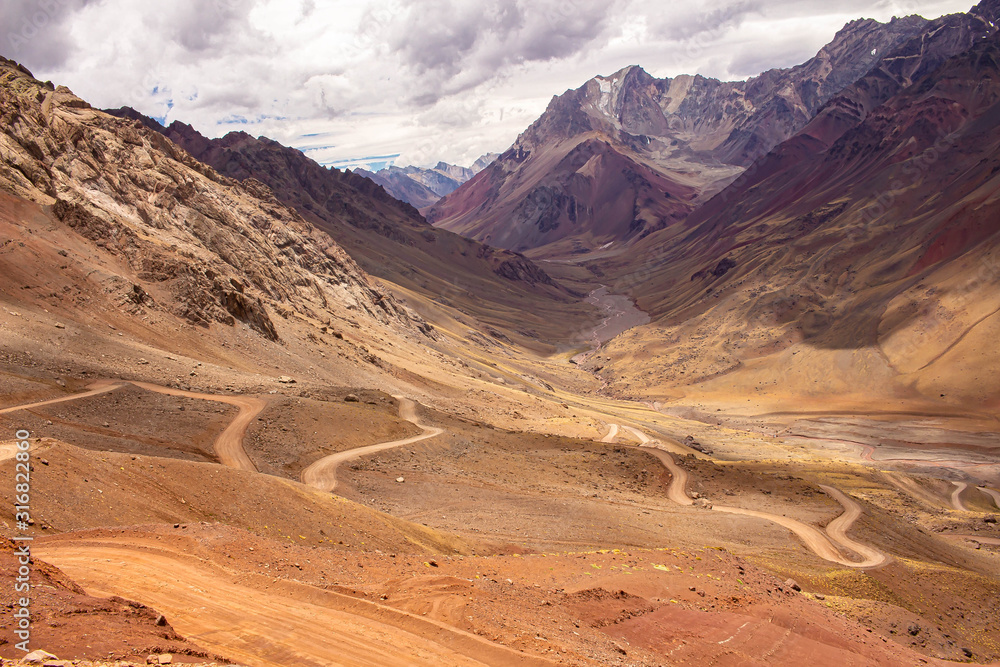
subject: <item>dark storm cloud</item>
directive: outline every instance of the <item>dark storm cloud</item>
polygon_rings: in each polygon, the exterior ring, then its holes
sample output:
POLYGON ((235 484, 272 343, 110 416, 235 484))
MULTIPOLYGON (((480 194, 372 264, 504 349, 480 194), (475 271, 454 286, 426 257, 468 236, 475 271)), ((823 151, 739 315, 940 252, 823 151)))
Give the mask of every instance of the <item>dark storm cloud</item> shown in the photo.
MULTIPOLYGON (((60 68, 66 64, 76 50, 87 45, 75 43, 69 31, 74 18, 87 7, 99 4, 99 0, 37 0, 26 2, 3 0, 0 4, 0 53, 27 66, 44 70, 60 68)), ((154 12, 136 13, 129 28, 136 35, 154 36, 153 42, 172 41, 193 57, 226 52, 239 42, 232 37, 237 33, 250 31, 247 18, 254 0, 179 0, 159 5, 154 12)), ((95 35, 96 40, 109 37, 105 35, 95 35)), ((123 35, 114 35, 119 41, 123 35)))
POLYGON ((144 29, 153 31, 160 37, 177 44, 193 56, 200 57, 221 54, 239 45, 239 40, 233 38, 238 34, 252 32, 247 18, 253 4, 252 0, 216 0, 205 2, 194 0, 181 0, 161 5, 157 12, 146 14, 143 19, 144 29))
POLYGON ((607 37, 612 15, 620 3, 603 0, 487 0, 483 3, 458 0, 434 0, 430 2, 412 0, 402 13, 392 16, 370 28, 380 34, 387 51, 399 59, 401 65, 415 74, 413 98, 422 104, 429 104, 444 96, 472 88, 501 72, 505 67, 532 62, 553 60, 572 56, 607 37))
POLYGON ((748 14, 760 12, 761 3, 756 1, 746 1, 703 11, 678 19, 676 18, 653 27, 654 31, 668 38, 678 40, 686 40, 703 33, 715 33, 737 27, 744 21, 748 14))
POLYGON ((71 55, 73 47, 69 34, 70 18, 91 0, 40 0, 23 2, 15 0, 4 0, 0 5, 0 53, 31 68, 54 68, 63 65, 71 55))

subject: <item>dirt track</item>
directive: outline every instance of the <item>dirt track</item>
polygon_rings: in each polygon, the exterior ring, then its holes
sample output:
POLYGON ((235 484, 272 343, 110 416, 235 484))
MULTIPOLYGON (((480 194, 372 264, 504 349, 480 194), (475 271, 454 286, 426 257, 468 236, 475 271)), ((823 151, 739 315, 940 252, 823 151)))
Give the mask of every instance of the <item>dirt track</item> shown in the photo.
MULTIPOLYGON (((89 385, 89 390, 81 393, 27 404, 0 409, 0 414, 6 414, 23 410, 76 400, 112 391, 122 387, 124 383, 119 383, 103 380, 99 380, 89 385)), ((16 444, 0 444, 0 461, 14 457, 17 450, 16 444)))
MULTIPOLYGON (((798 536, 809 549, 823 559, 851 567, 871 567, 883 564, 887 559, 883 553, 848 538, 846 532, 861 514, 860 506, 836 489, 823 485, 824 490, 844 506, 845 512, 827 526, 827 533, 834 542, 862 556, 864 560, 857 562, 844 559, 834 544, 818 529, 791 518, 747 509, 716 505, 712 509, 722 512, 762 518, 786 527, 798 536)), ((171 395, 226 403, 238 407, 240 412, 215 441, 215 451, 223 465, 253 471, 257 470, 243 448, 243 438, 250 423, 267 404, 261 398, 203 394, 142 382, 132 382, 137 386, 152 391, 171 395)), ((302 472, 301 481, 323 491, 334 491, 337 486, 336 472, 341 463, 362 456, 432 438, 444 432, 441 428, 427 426, 419 422, 414 401, 398 395, 400 416, 423 430, 422 434, 403 439, 379 443, 332 454, 313 463, 302 472)), ((669 453, 655 446, 647 435, 633 427, 625 426, 625 430, 635 437, 643 447, 648 447, 673 476, 667 494, 674 503, 689 506, 693 503, 686 490, 688 474, 676 464, 669 453)), ((119 388, 123 384, 110 381, 100 381, 91 385, 91 389, 84 393, 4 409, 0 413, 9 412, 92 396, 119 388)), ((957 487, 952 496, 952 502, 956 509, 965 509, 958 496, 967 487, 965 483, 955 482, 957 487)), ((622 427, 612 423, 602 442, 612 442, 622 427)))
POLYGON ((976 487, 982 492, 988 495, 992 498, 995 505, 1000 510, 1000 493, 992 489, 985 487, 976 487))
POLYGON ((283 667, 289 665, 362 665, 367 666, 446 665, 552 665, 549 661, 528 656, 464 631, 410 613, 331 591, 257 575, 235 574, 209 562, 159 544, 155 548, 108 539, 38 544, 33 551, 46 560, 55 564, 95 595, 117 595, 151 604, 167 616, 174 628, 192 641, 254 667, 283 667))
POLYGON ((340 464, 346 461, 369 454, 417 442, 437 436, 445 431, 441 428, 422 425, 416 416, 415 404, 412 400, 399 396, 394 396, 399 402, 399 413, 401 417, 421 428, 424 432, 419 435, 403 439, 375 444, 336 453, 318 460, 302 471, 301 478, 302 482, 324 491, 334 491, 337 486, 336 472, 340 464))
POLYGON ((845 512, 827 525, 826 532, 836 542, 862 556, 865 560, 860 563, 848 563, 853 567, 871 567, 880 565, 888 561, 887 556, 878 550, 858 542, 848 537, 846 533, 862 514, 861 506, 854 500, 836 488, 825 485, 819 485, 825 492, 836 500, 845 508, 845 512))
POLYGON ((958 511, 967 511, 967 508, 962 500, 961 495, 969 485, 964 482, 957 482, 953 482, 955 487, 950 496, 951 503, 953 508, 958 511))
POLYGON ((647 435, 635 428, 627 426, 624 426, 623 428, 637 438, 640 444, 648 444, 651 440, 647 435))
POLYGON ((670 453, 654 447, 649 450, 651 454, 658 458, 671 474, 671 482, 668 488, 668 496, 672 502, 682 505, 692 505, 693 501, 688 495, 686 489, 688 478, 688 472, 676 465, 670 453))
POLYGON ((132 384, 148 390, 169 395, 220 402, 235 406, 239 409, 239 413, 217 438, 214 444, 214 451, 223 465, 250 471, 257 471, 256 467, 246 454, 243 445, 243 438, 250 423, 262 411, 267 403, 262 399, 252 397, 206 394, 191 392, 144 382, 132 382, 132 384))
MULTIPOLYGON (((778 524, 792 531, 811 551, 824 560, 855 568, 875 567, 888 562, 887 556, 876 549, 847 538, 846 532, 862 514, 860 505, 835 488, 821 485, 822 489, 844 507, 844 513, 829 523, 825 535, 821 530, 797 520, 785 516, 730 506, 714 505, 710 509, 721 512, 761 518, 778 524), (844 558, 837 545, 853 551, 862 557, 862 561, 852 561, 844 558)), ((654 444, 651 438, 637 429, 625 425, 624 429, 632 434, 668 469, 672 477, 668 490, 668 496, 673 502, 690 507, 693 503, 686 490, 688 474, 674 462, 672 455, 654 444)), ((604 442, 617 431, 612 424, 612 428, 604 442)))
POLYGON ((0 414, 5 414, 17 411, 30 409, 68 401, 72 401, 112 391, 119 388, 126 383, 120 382, 104 380, 99 380, 90 384, 88 391, 52 399, 41 401, 34 403, 0 409, 0 414))
MULTIPOLYGON (((238 407, 240 412, 217 438, 214 444, 214 450, 221 464, 231 467, 253 471, 257 470, 243 448, 243 438, 250 423, 262 410, 266 404, 264 400, 252 397, 206 394, 182 390, 139 381, 98 380, 89 385, 89 391, 24 405, 10 407, 0 410, 2 414, 81 399, 115 390, 129 383, 147 390, 174 396, 226 403, 238 407)), ((0 449, 0 460, 9 456, 4 457, 0 449)))

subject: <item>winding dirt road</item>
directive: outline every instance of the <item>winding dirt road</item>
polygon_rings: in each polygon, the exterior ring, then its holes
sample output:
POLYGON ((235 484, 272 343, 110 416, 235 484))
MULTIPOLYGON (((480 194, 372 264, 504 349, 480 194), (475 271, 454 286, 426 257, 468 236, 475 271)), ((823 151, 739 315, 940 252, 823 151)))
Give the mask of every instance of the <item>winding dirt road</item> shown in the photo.
POLYGON ((103 380, 99 380, 88 385, 88 391, 52 399, 45 400, 34 403, 16 406, 0 409, 0 414, 4 414, 64 402, 76 400, 112 391, 124 386, 127 382, 103 380))
POLYGON ((825 485, 820 485, 821 489, 841 504, 845 510, 843 514, 830 522, 826 527, 827 534, 836 542, 862 556, 864 560, 862 564, 850 563, 851 567, 870 567, 882 564, 887 561, 886 555, 874 548, 854 540, 847 536, 847 532, 853 524, 863 513, 860 504, 836 488, 825 485))
POLYGON ((951 503, 953 508, 958 511, 969 511, 962 500, 961 495, 969 485, 964 482, 952 481, 956 488, 952 492, 950 496, 951 503))
POLYGON ((635 428, 628 426, 624 426, 623 428, 637 438, 641 445, 645 445, 651 442, 651 439, 644 433, 635 428))
POLYGON ((985 487, 976 487, 979 491, 992 497, 994 503, 997 508, 1000 509, 1000 493, 992 489, 985 487))
MULTIPOLYGON (((149 603, 170 617, 173 627, 203 646, 239 659, 248 666, 275 667, 291 664, 387 666, 430 665, 554 665, 545 659, 532 657, 457 628, 404 611, 290 581, 278 581, 262 576, 231 573, 213 563, 161 545, 123 543, 117 539, 57 539, 36 546, 34 552, 70 574, 93 595, 117 595, 149 603)), ((252 471, 257 470, 241 445, 248 426, 267 404, 260 398, 197 393, 143 382, 131 382, 140 388, 169 395, 220 402, 239 407, 239 413, 216 439, 214 449, 223 465, 252 471)), ((336 487, 336 470, 340 462, 377 451, 412 443, 441 434, 443 429, 425 426, 417 420, 415 402, 399 396, 401 416, 421 428, 425 433, 410 438, 363 447, 321 459, 303 473, 314 485, 336 487)), ((118 389, 129 382, 100 381, 78 394, 3 409, 0 414, 84 398, 118 389)), ((0 453, 14 455, 16 445, 4 443, 0 453)))
MULTIPOLYGON (((861 515, 861 506, 833 487, 822 486, 823 490, 840 503, 846 511, 827 526, 826 535, 814 527, 790 518, 747 509, 715 505, 712 510, 762 518, 786 527, 799 537, 808 548, 821 558, 850 567, 874 567, 887 561, 886 556, 877 550, 848 538, 846 532, 861 515), (845 560, 831 540, 842 547, 861 556, 862 562, 845 560)), ((223 465, 251 471, 257 470, 245 452, 242 442, 249 424, 265 408, 266 402, 260 398, 197 393, 134 380, 134 385, 147 390, 174 396, 221 402, 238 407, 239 413, 213 443, 216 454, 223 465)), ((337 486, 336 473, 341 463, 366 455, 436 437, 445 431, 440 428, 423 425, 416 417, 416 402, 401 396, 394 396, 399 402, 399 415, 420 428, 424 433, 403 439, 375 444, 336 453, 318 460, 306 468, 301 475, 302 482, 324 491, 334 491, 337 486)), ((686 490, 688 474, 675 463, 670 453, 662 449, 643 432, 633 427, 611 424, 602 442, 611 443, 622 428, 631 434, 667 468, 672 477, 667 496, 677 504, 688 506, 694 504, 686 490)), ((124 381, 101 380, 92 383, 86 392, 0 410, 1 414, 84 398, 115 390, 128 383, 124 381)), ((956 489, 952 494, 952 502, 956 509, 965 509, 959 496, 966 487, 965 483, 956 482, 956 489)), ((8 458, 13 454, 14 448, 8 445, 0 449, 0 459, 8 458)), ((985 489, 1000 503, 1000 495, 985 489)))
MULTIPOLYGON (((6 414, 59 403, 76 400, 112 391, 124 386, 124 384, 106 380, 99 380, 88 385, 88 390, 80 393, 32 403, 0 409, 0 414, 6 414)), ((8 443, 0 444, 0 462, 15 456, 17 450, 16 443, 8 443)))
POLYGON ((797 536, 808 549, 821 558, 828 561, 851 567, 868 567, 880 564, 882 562, 862 563, 855 562, 844 559, 841 553, 831 541, 821 530, 797 520, 782 516, 764 512, 729 506, 712 506, 713 510, 725 513, 749 516, 766 520, 785 527, 797 536))
POLYGON ((449 625, 422 616, 347 595, 291 581, 242 572, 233 572, 164 542, 126 541, 116 537, 62 539, 58 537, 36 544, 31 551, 61 569, 93 595, 116 595, 151 605, 168 617, 174 629, 202 647, 254 667, 342 665, 382 667, 457 665, 466 666, 497 665, 553 666, 553 662, 530 656, 449 625))
POLYGON ((670 500, 678 504, 688 506, 693 505, 693 501, 687 494, 686 487, 688 479, 688 473, 677 465, 670 453, 655 447, 647 449, 652 455, 659 459, 671 474, 671 481, 668 487, 668 496, 670 500))
MULTIPOLYGON (((815 527, 791 518, 774 514, 741 508, 721 505, 712 505, 711 510, 731 514, 736 514, 764 519, 785 527, 797 536, 809 550, 824 560, 855 568, 866 568, 879 566, 888 561, 888 557, 880 551, 849 538, 846 533, 863 512, 860 505, 837 489, 820 484, 823 490, 842 505, 844 512, 827 525, 826 533, 815 527), (846 559, 837 545, 860 556, 860 562, 846 559)), ((649 437, 637 429, 627 426, 622 427, 637 437, 644 449, 660 460, 672 475, 667 494, 671 501, 684 506, 694 505, 686 490, 689 473, 676 464, 670 453, 662 449, 649 437)))
POLYGON ((250 459, 243 448, 243 439, 250 424, 266 405, 266 401, 260 398, 239 396, 206 394, 186 391, 144 382, 135 381, 131 383, 147 390, 169 395, 224 403, 238 407, 239 413, 215 440, 214 450, 221 463, 226 466, 256 472, 257 468, 250 459))
POLYGON ((431 427, 420 423, 416 415, 416 404, 410 399, 400 396, 394 396, 399 402, 399 416, 409 421, 422 430, 422 434, 403 439, 375 444, 336 453, 320 459, 316 461, 302 471, 300 479, 304 483, 318 489, 331 492, 337 488, 336 472, 340 464, 346 461, 369 454, 417 442, 434 437, 443 433, 443 429, 436 427, 431 427))
POLYGON ((239 408, 239 413, 215 440, 213 448, 222 465, 257 472, 256 467, 247 455, 243 447, 243 438, 250 423, 266 407, 266 403, 262 398, 208 394, 187 391, 140 381, 108 380, 99 380, 90 384, 87 391, 76 394, 8 408, 0 409, 0 414, 4 414, 64 402, 77 400, 109 392, 130 384, 154 392, 175 396, 225 403, 239 408))

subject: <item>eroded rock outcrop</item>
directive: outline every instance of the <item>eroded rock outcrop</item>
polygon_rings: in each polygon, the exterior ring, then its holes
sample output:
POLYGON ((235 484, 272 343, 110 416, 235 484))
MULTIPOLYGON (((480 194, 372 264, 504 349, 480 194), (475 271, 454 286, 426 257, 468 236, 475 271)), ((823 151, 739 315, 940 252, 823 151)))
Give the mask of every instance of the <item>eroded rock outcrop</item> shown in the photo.
POLYGON ((280 337, 273 313, 295 313, 323 321, 331 313, 359 312, 383 324, 428 331, 390 295, 378 288, 331 237, 303 220, 296 211, 280 203, 266 185, 251 178, 241 182, 222 176, 138 120, 117 118, 93 109, 67 89, 39 82, 15 62, 0 59, 0 186, 17 196, 51 208, 53 216, 99 248, 116 256, 142 282, 171 295, 163 304, 144 297, 147 307, 162 307, 199 325, 243 323, 273 341, 280 337))

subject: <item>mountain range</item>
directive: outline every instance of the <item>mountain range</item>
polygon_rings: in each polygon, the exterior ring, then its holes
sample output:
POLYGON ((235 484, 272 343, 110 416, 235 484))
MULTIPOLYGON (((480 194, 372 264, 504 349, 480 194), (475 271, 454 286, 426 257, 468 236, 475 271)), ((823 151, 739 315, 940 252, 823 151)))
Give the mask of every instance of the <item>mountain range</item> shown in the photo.
POLYGON ((65 88, 37 82, 22 66, 0 60, 3 90, 2 179, 3 201, 5 300, 73 332, 64 353, 89 368, 92 337, 108 326, 128 333, 126 359, 145 346, 197 351, 242 368, 268 366, 267 354, 246 351, 301 344, 344 345, 344 358, 364 365, 367 351, 333 336, 354 319, 426 337, 433 331, 419 316, 370 278, 333 239, 276 199, 268 187, 254 178, 238 182, 214 171, 138 120, 116 118, 95 109, 65 88), (314 332, 308 342, 289 332, 288 322, 308 321, 314 332))
POLYGON ((394 168, 373 174, 325 168, 294 148, 240 131, 212 139, 179 120, 166 126, 128 107, 106 111, 0 57, 0 431, 0 473, 24 485, 3 484, 0 499, 21 512, 30 478, 30 519, 0 519, 0 662, 15 656, 14 584, 30 541, 32 647, 53 651, 30 664, 168 664, 202 659, 205 665, 537 665, 790 664, 941 665, 999 661, 1000 425, 1000 0, 985 0, 965 14, 851 21, 806 63, 731 83, 692 74, 660 79, 633 65, 558 95, 507 151, 462 167, 394 168))
POLYGON ((970 11, 929 21, 915 15, 882 23, 866 19, 851 22, 811 60, 791 69, 770 71, 744 82, 723 83, 702 77, 654 78, 634 66, 553 99, 545 113, 491 166, 427 211, 435 225, 531 255, 558 278, 582 291, 604 285, 632 296, 653 321, 618 338, 587 363, 621 396, 670 398, 712 395, 717 401, 743 390, 785 401, 788 392, 850 395, 863 404, 865 394, 982 407, 1000 401, 1000 388, 983 378, 1000 369, 1000 359, 985 346, 995 319, 997 228, 991 193, 995 183, 996 89, 994 61, 999 3, 985 0, 970 11))
MULTIPOLYGON (((996 139, 1000 92, 997 69, 997 4, 982 3, 971 14, 951 15, 933 22, 881 64, 829 100, 808 123, 678 224, 637 239, 625 255, 595 260, 590 268, 618 281, 660 325, 643 349, 662 351, 661 358, 690 360, 657 379, 684 385, 705 382, 707 391, 774 386, 776 376, 787 389, 807 385, 816 391, 906 397, 968 407, 995 405, 1000 396, 996 384, 983 380, 1000 370, 1000 361, 986 343, 996 322, 998 232, 996 139), (871 384, 872 373, 883 379, 871 384)), ((630 373, 610 364, 605 370, 634 383, 640 370, 629 361, 630 373)))
POLYGON ((372 180, 385 188, 387 192, 397 199, 407 202, 419 209, 427 208, 472 178, 496 159, 499 154, 489 153, 480 157, 469 167, 462 167, 441 162, 432 168, 412 166, 399 167, 391 166, 374 173, 360 168, 354 172, 372 180))
MULTIPOLYGON (((633 65, 608 76, 595 77, 579 88, 553 98, 545 112, 489 168, 427 210, 427 218, 436 225, 495 245, 542 257, 592 251, 612 243, 628 243, 678 223, 772 149, 803 128, 833 97, 871 72, 885 71, 890 82, 921 74, 951 55, 959 53, 993 29, 989 21, 975 13, 951 15, 931 22, 916 15, 883 23, 866 18, 848 23, 814 58, 794 68, 770 70, 745 81, 723 82, 697 75, 658 79, 633 65)), ((891 88, 879 88, 874 95, 885 95, 891 88)))

